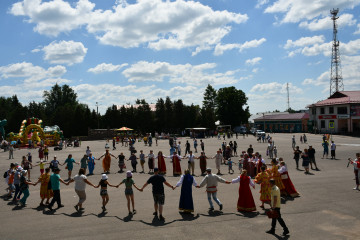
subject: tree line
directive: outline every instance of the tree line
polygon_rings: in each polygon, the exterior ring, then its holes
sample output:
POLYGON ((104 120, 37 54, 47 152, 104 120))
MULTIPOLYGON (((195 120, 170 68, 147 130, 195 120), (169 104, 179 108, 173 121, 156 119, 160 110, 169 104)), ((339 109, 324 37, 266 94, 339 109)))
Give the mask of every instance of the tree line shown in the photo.
POLYGON ((63 132, 65 137, 78 136, 86 136, 89 128, 94 129, 99 128, 103 129, 114 128, 118 128, 124 126, 134 129, 139 132, 145 133, 158 131, 159 132, 179 133, 186 128, 199 127, 205 127, 211 129, 215 129, 215 122, 219 120, 221 124, 228 124, 234 127, 248 122, 250 115, 247 103, 247 98, 244 92, 233 87, 221 88, 217 91, 209 84, 205 90, 202 107, 193 104, 189 105, 184 104, 181 99, 171 101, 170 97, 158 98, 156 102, 156 110, 152 111, 145 99, 140 99, 136 100, 137 107, 132 106, 127 108, 123 105, 119 110, 115 104, 107 108, 104 114, 97 113, 94 109, 90 109, 87 104, 80 103, 74 90, 69 85, 61 85, 56 84, 48 91, 43 91, 43 102, 31 102, 27 105, 21 104, 16 95, 9 97, 0 97, 0 119, 7 119, 7 124, 5 127, 6 133, 13 132, 18 134, 21 123, 24 119, 35 117, 43 120, 44 125, 49 126, 58 125, 63 132))

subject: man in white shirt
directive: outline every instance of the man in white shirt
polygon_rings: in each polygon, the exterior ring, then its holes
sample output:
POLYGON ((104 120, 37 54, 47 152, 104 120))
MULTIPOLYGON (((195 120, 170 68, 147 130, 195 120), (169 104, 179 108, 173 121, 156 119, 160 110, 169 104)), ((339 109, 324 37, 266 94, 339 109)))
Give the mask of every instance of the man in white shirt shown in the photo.
POLYGON ((206 169, 207 173, 207 177, 206 175, 200 184, 197 188, 200 188, 206 185, 206 190, 208 199, 210 206, 209 210, 212 211, 214 210, 213 204, 211 198, 212 197, 217 204, 218 204, 220 208, 220 212, 223 208, 223 206, 220 201, 217 197, 217 188, 218 182, 229 184, 232 183, 216 175, 211 173, 211 169, 209 168, 206 169))
POLYGON ((333 140, 331 143, 331 147, 330 145, 331 149, 331 159, 335 159, 335 155, 336 145, 333 140))
POLYGON ((191 172, 192 176, 195 176, 194 171, 195 161, 195 157, 196 159, 195 154, 194 156, 191 150, 188 155, 185 157, 188 158, 188 169, 192 171, 191 172))
POLYGON ((178 155, 181 156, 181 143, 179 140, 177 147, 178 155))
POLYGON ((91 152, 90 148, 88 147, 90 146, 87 146, 86 153, 87 157, 88 155, 88 158, 91 152))

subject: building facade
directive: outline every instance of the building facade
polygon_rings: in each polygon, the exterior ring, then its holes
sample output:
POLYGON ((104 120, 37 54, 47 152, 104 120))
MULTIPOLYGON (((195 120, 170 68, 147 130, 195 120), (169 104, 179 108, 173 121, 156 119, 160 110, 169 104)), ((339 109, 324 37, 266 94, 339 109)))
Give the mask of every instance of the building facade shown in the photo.
POLYGON ((289 133, 308 132, 308 124, 309 114, 305 112, 300 113, 289 113, 285 114, 265 115, 265 114, 261 117, 254 119, 254 127, 258 129, 264 130, 266 132, 274 132, 289 133))
POLYGON ((327 99, 310 105, 308 107, 310 116, 309 121, 315 131, 322 133, 352 134, 356 135, 360 134, 360 91, 342 91, 340 92, 336 92, 327 99))

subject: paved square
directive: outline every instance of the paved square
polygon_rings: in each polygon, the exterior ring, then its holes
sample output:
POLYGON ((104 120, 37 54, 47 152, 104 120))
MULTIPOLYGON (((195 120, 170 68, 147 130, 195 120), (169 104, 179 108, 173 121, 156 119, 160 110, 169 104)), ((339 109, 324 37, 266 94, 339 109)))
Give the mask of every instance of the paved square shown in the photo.
MULTIPOLYGON (((239 184, 219 184, 218 197, 225 207, 221 213, 218 209, 212 213, 207 212, 209 206, 204 188, 198 189, 193 188, 193 196, 195 208, 194 216, 181 215, 178 211, 180 189, 172 189, 165 187, 165 205, 164 210, 165 224, 153 218, 153 201, 150 185, 141 193, 134 188, 136 215, 128 217, 123 185, 118 188, 109 188, 110 201, 107 207, 107 213, 102 213, 99 189, 95 189, 90 186, 86 187, 87 199, 84 204, 85 210, 83 214, 76 213, 74 206, 78 200, 73 183, 69 186, 61 185, 61 198, 65 207, 51 213, 46 209, 38 207, 40 200, 39 192, 40 184, 34 187, 30 185, 30 194, 26 208, 20 209, 4 200, 0 200, 1 211, 0 220, 0 239, 146 239, 261 239, 281 239, 282 228, 277 224, 276 236, 264 233, 270 228, 271 221, 260 207, 259 194, 260 186, 256 184, 256 189, 252 191, 258 212, 245 216, 236 211, 239 184)), ((348 156, 354 158, 356 152, 360 152, 360 139, 342 136, 333 136, 337 147, 337 160, 321 159, 322 151, 321 142, 323 136, 307 134, 309 144, 300 144, 299 134, 295 135, 301 150, 311 144, 316 150, 316 160, 321 171, 308 175, 296 170, 291 147, 291 134, 273 134, 272 136, 278 149, 278 156, 283 157, 288 166, 290 177, 301 197, 282 203, 282 215, 291 232, 287 238, 296 239, 360 239, 358 227, 360 223, 358 206, 360 191, 351 190, 355 185, 353 167, 346 168, 348 156)), ((74 160, 79 161, 85 152, 86 146, 90 146, 94 156, 99 157, 104 151, 105 141, 82 142, 79 148, 69 148, 55 152, 50 148, 50 160, 56 154, 60 163, 64 162, 68 154, 72 152, 74 160)), ((266 152, 267 143, 257 143, 256 138, 250 135, 246 138, 226 139, 238 142, 238 152, 247 149, 250 144, 264 156, 266 152)), ((8 160, 8 152, 0 152, 0 165, 1 173, 6 171, 11 162, 21 162, 21 157, 27 154, 28 149, 14 151, 15 161, 8 160)), ((138 152, 142 149, 146 155, 152 148, 155 154, 161 149, 165 155, 169 155, 169 145, 167 140, 159 140, 159 146, 147 147, 141 142, 135 145, 138 152)), ((205 139, 205 151, 208 157, 213 157, 223 141, 215 138, 205 139)), ((124 173, 118 174, 117 159, 112 159, 109 183, 118 184, 125 177, 124 173)), ((174 186, 180 177, 173 177, 171 160, 166 158, 167 168, 166 180, 174 186)), ((101 163, 97 162, 94 176, 88 177, 89 181, 95 184, 99 182, 102 170, 101 163)), ((140 188, 151 175, 135 173, 133 179, 140 188)), ((227 166, 222 165, 223 176, 227 181, 236 178, 239 172, 235 166, 235 174, 227 174, 227 166)), ((122 151, 128 159, 129 150, 117 143, 117 150, 111 152, 116 156, 122 151)), ((35 181, 40 174, 39 166, 31 170, 31 180, 35 181)), ((195 166, 196 182, 201 181, 198 159, 195 166)), ((186 140, 192 141, 188 138, 180 138, 183 154, 186 140)), ((38 162, 37 150, 32 149, 33 161, 38 162)), ((208 166, 215 168, 215 159, 208 159, 208 166)), ((67 179, 67 172, 63 165, 61 173, 63 179, 67 179)), ((0 186, 3 195, 7 186, 2 180, 0 186)), ((182 160, 181 165, 183 171, 187 166, 187 160, 182 160)), ((73 176, 78 172, 79 165, 74 166, 73 176)), ((127 161, 128 169, 132 165, 127 161)), ((144 170, 148 170, 146 162, 144 170)), ((267 163, 271 162, 266 158, 267 163)))

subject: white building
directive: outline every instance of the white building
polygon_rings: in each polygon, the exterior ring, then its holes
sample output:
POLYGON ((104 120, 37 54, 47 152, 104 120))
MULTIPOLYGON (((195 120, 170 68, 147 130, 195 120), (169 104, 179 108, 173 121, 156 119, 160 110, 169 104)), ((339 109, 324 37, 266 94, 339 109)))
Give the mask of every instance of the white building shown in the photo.
POLYGON ((309 120, 314 129, 322 133, 341 133, 345 134, 347 133, 360 134, 360 91, 341 91, 335 93, 327 99, 315 103, 308 106, 310 115, 309 120))

